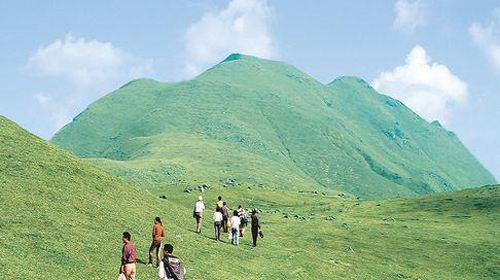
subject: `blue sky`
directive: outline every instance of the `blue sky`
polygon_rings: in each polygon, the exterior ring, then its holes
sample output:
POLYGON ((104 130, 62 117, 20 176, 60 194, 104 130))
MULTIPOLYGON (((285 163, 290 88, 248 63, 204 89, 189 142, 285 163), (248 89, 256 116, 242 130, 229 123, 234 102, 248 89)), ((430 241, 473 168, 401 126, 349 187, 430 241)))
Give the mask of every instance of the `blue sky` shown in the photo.
POLYGON ((464 143, 496 177, 500 179, 500 109, 500 3, 496 1, 409 0, 389 1, 293 1, 286 0, 163 1, 24 1, 0 1, 0 114, 10 118, 37 135, 49 139, 55 131, 97 99, 133 78, 150 77, 163 81, 176 81, 190 78, 235 51, 285 61, 300 68, 326 84, 341 75, 355 75, 363 78, 383 93, 396 97, 430 121, 438 119, 459 136, 464 143))

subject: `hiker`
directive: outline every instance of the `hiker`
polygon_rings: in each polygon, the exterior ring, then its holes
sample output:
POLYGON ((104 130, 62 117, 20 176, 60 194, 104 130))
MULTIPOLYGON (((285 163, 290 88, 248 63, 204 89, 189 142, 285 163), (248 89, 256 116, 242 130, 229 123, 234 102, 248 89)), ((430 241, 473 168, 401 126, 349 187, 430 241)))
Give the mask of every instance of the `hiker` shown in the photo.
POLYGON ((197 233, 201 233, 202 218, 205 207, 202 196, 199 196, 194 206, 193 212, 193 216, 196 220, 196 227, 195 232, 197 233))
POLYGON ((147 266, 151 267, 152 266, 154 253, 156 250, 156 266, 158 267, 160 263, 161 255, 160 257, 160 252, 162 240, 164 236, 164 230, 160 217, 155 217, 152 232, 152 242, 149 249, 149 260, 147 266))
POLYGON ((231 222, 232 240, 232 244, 234 245, 238 245, 239 243, 239 231, 241 220, 238 214, 238 210, 234 210, 233 215, 231 218, 231 222))
POLYGON ((219 209, 215 211, 213 217, 214 222, 215 240, 217 241, 221 241, 220 239, 222 223, 223 221, 223 216, 221 212, 221 209, 219 209))
POLYGON ((173 255, 173 246, 170 244, 166 244, 164 247, 164 257, 160 266, 158 275, 161 280, 183 280, 186 273, 186 269, 183 266, 179 259, 173 255))
POLYGON ((238 207, 238 216, 239 216, 241 221, 240 222, 240 226, 239 224, 240 230, 240 237, 243 237, 245 232, 245 229, 248 223, 248 220, 247 215, 244 209, 240 204, 238 207))
POLYGON ((218 196, 218 200, 216 204, 216 210, 220 210, 223 206, 224 202, 222 199, 222 196, 218 196))
POLYGON ((129 232, 123 232, 122 239, 123 244, 121 261, 120 272, 120 277, 124 278, 127 280, 135 280, 136 276, 136 257, 137 255, 135 246, 131 242, 131 236, 129 232))
POLYGON ((226 203, 224 200, 222 207, 221 206, 221 211, 223 219, 222 222, 223 230, 224 232, 228 232, 228 222, 229 208, 228 208, 226 203))
POLYGON ((257 243, 257 238, 260 234, 261 237, 263 237, 263 232, 262 234, 259 218, 257 215, 258 211, 257 209, 253 209, 251 213, 251 228, 253 243, 253 247, 256 247, 257 243))

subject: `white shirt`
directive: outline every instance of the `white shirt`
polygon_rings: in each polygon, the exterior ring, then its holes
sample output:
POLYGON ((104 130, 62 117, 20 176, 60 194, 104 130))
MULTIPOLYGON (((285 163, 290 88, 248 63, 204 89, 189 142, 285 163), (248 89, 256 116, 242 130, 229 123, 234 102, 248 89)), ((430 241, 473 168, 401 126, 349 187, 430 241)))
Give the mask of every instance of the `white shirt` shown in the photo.
POLYGON ((213 216, 214 222, 221 222, 223 220, 223 216, 221 212, 216 211, 213 216))
POLYGON ((236 216, 232 216, 231 219, 231 227, 234 228, 238 229, 240 225, 241 221, 240 217, 236 216))
POLYGON ((200 213, 202 213, 205 208, 205 206, 203 202, 204 201, 197 201, 195 204, 195 212, 200 213))

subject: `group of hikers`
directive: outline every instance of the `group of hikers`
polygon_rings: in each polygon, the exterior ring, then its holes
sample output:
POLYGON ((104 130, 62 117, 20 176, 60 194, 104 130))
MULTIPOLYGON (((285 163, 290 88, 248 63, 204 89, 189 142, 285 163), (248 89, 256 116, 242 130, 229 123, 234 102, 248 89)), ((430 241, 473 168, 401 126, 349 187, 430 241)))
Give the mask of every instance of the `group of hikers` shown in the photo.
MULTIPOLYGON (((163 258, 161 255, 162 241, 165 236, 164 228, 160 217, 154 217, 152 232, 152 242, 149 249, 149 258, 147 266, 151 268, 156 255, 156 266, 158 270, 158 276, 160 280, 183 280, 186 270, 179 259, 173 255, 173 244, 165 244, 163 247, 163 258)), ((220 195, 215 207, 215 211, 213 215, 215 238, 216 241, 221 241, 221 231, 226 232, 233 245, 239 245, 239 238, 244 236, 246 226, 248 225, 248 218, 245 209, 240 205, 237 210, 233 210, 233 215, 229 218, 230 210, 220 195)), ((122 239, 123 244, 121 262, 118 280, 136 280, 136 273, 137 251, 131 240, 131 234, 128 232, 123 232, 122 239)), ((194 205, 193 216, 196 221, 195 232, 201 234, 203 214, 206 208, 203 199, 200 195, 194 205)), ((263 237, 259 220, 256 209, 251 210, 251 228, 254 248, 257 244, 258 236, 263 237)))
MULTIPOLYGON (((215 211, 213 214, 214 229, 215 241, 221 241, 221 232, 227 232, 229 238, 234 246, 239 244, 239 238, 244 236, 246 227, 248 226, 248 217, 244 208, 240 204, 237 209, 232 212, 232 216, 230 218, 230 209, 220 195, 216 204, 215 211)), ((205 209, 205 205, 202 196, 199 196, 193 208, 193 216, 196 220, 195 233, 201 233, 203 214, 205 209)), ((254 208, 251 212, 251 220, 252 244, 254 248, 257 244, 258 236, 263 237, 259 218, 257 214, 258 210, 254 208)))

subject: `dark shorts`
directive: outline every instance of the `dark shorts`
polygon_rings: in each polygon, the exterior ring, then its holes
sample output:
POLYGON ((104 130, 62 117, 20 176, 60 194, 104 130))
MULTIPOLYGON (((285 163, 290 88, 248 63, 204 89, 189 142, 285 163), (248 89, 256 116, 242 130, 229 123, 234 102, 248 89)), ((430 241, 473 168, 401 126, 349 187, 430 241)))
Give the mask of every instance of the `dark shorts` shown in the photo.
POLYGON ((200 220, 201 218, 202 220, 202 216, 201 213, 196 213, 195 211, 194 216, 194 217, 198 223, 200 220))

